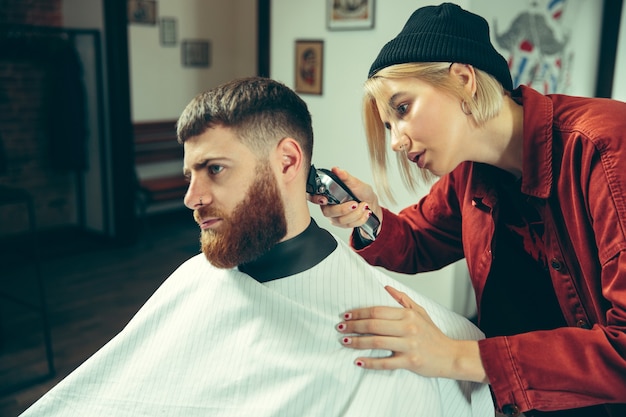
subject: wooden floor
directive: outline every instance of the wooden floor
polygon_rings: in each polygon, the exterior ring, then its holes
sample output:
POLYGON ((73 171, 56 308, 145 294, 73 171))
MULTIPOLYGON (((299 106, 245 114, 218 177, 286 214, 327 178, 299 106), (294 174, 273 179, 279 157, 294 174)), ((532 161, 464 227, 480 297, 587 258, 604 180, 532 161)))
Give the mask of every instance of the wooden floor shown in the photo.
POLYGON ((171 272, 182 262, 199 251, 198 228, 188 211, 153 216, 149 219, 148 228, 141 233, 139 241, 132 246, 118 247, 77 233, 65 232, 52 236, 42 236, 41 243, 41 270, 47 302, 53 352, 55 375, 47 378, 47 361, 40 315, 15 301, 26 301, 33 305, 37 303, 36 269, 29 249, 21 255, 2 251, 0 276, 0 372, 0 417, 13 417, 18 415, 119 332, 137 310, 171 272))

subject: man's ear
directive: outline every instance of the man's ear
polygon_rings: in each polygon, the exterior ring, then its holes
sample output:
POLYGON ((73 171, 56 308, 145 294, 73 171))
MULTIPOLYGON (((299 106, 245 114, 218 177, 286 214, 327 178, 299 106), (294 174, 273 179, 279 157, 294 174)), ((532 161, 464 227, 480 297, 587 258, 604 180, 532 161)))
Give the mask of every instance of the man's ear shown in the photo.
POLYGON ((285 178, 285 180, 289 181, 298 176, 302 170, 303 158, 302 150, 299 144, 294 138, 286 137, 280 141, 276 149, 276 157, 279 161, 281 173, 285 178))
POLYGON ((463 88, 468 97, 474 97, 476 90, 476 75, 475 70, 473 66, 468 64, 453 63, 450 67, 449 74, 459 80, 459 83, 463 88))

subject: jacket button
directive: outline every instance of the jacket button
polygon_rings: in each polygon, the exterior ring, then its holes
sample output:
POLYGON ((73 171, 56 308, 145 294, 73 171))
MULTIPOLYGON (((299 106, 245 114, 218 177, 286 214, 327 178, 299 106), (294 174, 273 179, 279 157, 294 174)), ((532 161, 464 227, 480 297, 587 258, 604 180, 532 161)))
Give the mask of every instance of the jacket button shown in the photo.
POLYGON ((555 270, 558 271, 560 271, 563 267, 561 262, 556 258, 552 258, 550 262, 551 267, 555 270))
POLYGON ((577 325, 576 323, 577 327, 584 329, 590 329, 591 327, 587 321, 580 319, 582 320, 578 320, 577 325))
POLYGON ((502 407, 502 412, 507 416, 515 417, 520 415, 520 411, 518 406, 513 404, 507 404, 502 407))

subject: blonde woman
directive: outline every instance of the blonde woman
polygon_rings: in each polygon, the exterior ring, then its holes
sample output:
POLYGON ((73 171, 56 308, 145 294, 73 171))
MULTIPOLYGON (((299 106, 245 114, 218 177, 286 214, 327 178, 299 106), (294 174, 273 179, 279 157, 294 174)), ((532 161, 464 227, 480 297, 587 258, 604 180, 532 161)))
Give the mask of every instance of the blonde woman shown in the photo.
POLYGON ((354 229, 350 244, 369 263, 407 274, 438 269, 465 257, 478 305, 478 325, 487 337, 478 341, 452 340, 439 331, 422 308, 401 292, 389 289, 401 306, 363 308, 344 312, 337 330, 347 336, 342 339, 346 348, 367 349, 374 347, 393 352, 384 358, 360 357, 354 363, 366 369, 407 369, 422 375, 490 383, 498 411, 507 415, 626 416, 626 190, 626 104, 612 100, 541 94, 525 86, 514 89, 506 60, 491 46, 487 21, 451 3, 416 9, 398 36, 384 46, 371 67, 365 87, 364 109, 368 144, 379 191, 390 192, 385 173, 388 148, 399 156, 408 185, 415 183, 417 171, 438 177, 427 196, 397 214, 381 207, 373 188, 336 167, 334 171, 362 202, 332 206, 321 199, 323 213, 338 227, 357 228, 373 213, 382 221, 373 242, 354 229))

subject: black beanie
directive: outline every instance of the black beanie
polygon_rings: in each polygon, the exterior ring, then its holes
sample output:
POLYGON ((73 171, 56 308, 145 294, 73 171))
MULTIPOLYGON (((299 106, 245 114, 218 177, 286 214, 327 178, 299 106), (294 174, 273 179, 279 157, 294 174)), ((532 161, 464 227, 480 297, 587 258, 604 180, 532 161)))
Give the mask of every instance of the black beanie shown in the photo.
POLYGON ((445 62, 469 64, 488 73, 497 79, 507 91, 512 91, 512 81, 508 65, 503 56, 498 53, 490 42, 488 22, 482 17, 467 11, 455 4, 449 3, 443 3, 438 6, 428 6, 417 9, 410 17, 401 32, 384 46, 370 68, 368 78, 373 76, 376 72, 390 65, 415 62, 445 62))

